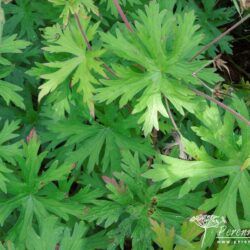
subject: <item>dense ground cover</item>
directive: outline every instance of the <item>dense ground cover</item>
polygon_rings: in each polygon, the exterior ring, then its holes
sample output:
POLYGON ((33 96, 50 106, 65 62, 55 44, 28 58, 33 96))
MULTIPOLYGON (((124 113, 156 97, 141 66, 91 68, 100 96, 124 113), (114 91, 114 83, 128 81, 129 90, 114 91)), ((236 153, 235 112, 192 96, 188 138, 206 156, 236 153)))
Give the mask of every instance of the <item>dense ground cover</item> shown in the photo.
POLYGON ((250 118, 249 113, 250 97, 249 1, 199 0, 94 0, 0 0, 0 242, 0 249, 59 250, 130 249, 136 250, 159 249, 169 250, 200 249, 249 249, 250 225, 250 118), (226 243, 219 242, 218 237, 231 236, 226 243), (246 238, 234 245, 238 235, 246 238))

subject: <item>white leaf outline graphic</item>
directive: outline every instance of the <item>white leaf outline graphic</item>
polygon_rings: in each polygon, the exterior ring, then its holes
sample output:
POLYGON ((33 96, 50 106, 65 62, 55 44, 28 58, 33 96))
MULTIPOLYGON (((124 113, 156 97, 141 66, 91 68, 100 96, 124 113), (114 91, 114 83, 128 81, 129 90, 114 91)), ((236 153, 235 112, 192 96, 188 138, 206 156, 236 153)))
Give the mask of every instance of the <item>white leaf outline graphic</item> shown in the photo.
POLYGON ((198 226, 204 229, 205 230, 202 238, 202 242, 201 246, 202 248, 206 237, 207 231, 210 228, 218 228, 221 224, 225 224, 226 222, 226 220, 224 216, 210 215, 203 214, 199 214, 199 215, 191 217, 189 221, 192 222, 193 222, 198 226))

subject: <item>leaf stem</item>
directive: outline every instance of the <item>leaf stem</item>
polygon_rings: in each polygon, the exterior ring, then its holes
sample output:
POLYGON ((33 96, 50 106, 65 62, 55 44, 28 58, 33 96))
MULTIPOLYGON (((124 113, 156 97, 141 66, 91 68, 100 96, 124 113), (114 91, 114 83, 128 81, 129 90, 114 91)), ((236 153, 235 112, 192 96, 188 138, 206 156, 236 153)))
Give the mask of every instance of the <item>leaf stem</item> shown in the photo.
POLYGON ((88 50, 92 50, 92 48, 89 42, 86 34, 80 22, 80 20, 78 14, 74 13, 74 17, 76 21, 80 31, 82 35, 88 49, 88 50))
POLYGON ((181 134, 179 129, 175 121, 172 113, 170 109, 169 103, 167 97, 165 97, 164 96, 167 110, 167 112, 172 123, 174 128, 181 138, 181 134))
POLYGON ((158 132, 154 127, 152 133, 153 134, 151 134, 154 147, 156 147, 158 139, 158 132))
POLYGON ((114 3, 119 13, 119 14, 121 17, 127 28, 130 32, 133 32, 133 30, 129 22, 128 21, 128 20, 119 3, 118 0, 114 0, 114 3))
POLYGON ((177 145, 179 146, 180 153, 179 155, 180 159, 187 159, 185 152, 184 146, 182 142, 182 135, 174 119, 173 115, 171 111, 167 97, 165 97, 164 96, 167 110, 167 112, 172 123, 177 133, 176 133, 174 137, 177 145))
MULTIPOLYGON (((74 17, 76 21, 80 31, 85 42, 88 50, 92 50, 92 46, 91 45, 83 28, 80 21, 79 17, 77 13, 74 13, 74 17)), ((116 76, 115 72, 105 63, 104 62, 103 67, 113 75, 116 76)), ((97 57, 96 60, 99 60, 97 57)))
POLYGON ((208 100, 216 104, 221 107, 225 110, 229 112, 240 120, 242 121, 250 127, 250 121, 249 121, 239 113, 233 109, 229 107, 223 103, 208 95, 198 90, 191 88, 190 88, 192 92, 193 92, 197 95, 203 97, 208 100))
POLYGON ((190 60, 191 61, 192 61, 197 57, 203 52, 213 45, 214 44, 216 43, 225 36, 244 22, 249 18, 250 18, 250 14, 247 15, 236 23, 227 30, 224 32, 219 36, 213 40, 205 46, 194 55, 190 60))

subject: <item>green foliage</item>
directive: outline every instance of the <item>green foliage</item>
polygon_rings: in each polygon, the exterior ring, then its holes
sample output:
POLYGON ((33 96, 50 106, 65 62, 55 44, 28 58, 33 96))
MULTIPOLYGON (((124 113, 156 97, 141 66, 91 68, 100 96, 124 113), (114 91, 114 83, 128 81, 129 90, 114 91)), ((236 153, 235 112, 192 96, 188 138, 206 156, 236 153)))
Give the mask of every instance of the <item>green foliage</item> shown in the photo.
MULTIPOLYGON (((73 89, 82 96, 83 102, 87 103, 91 113, 94 115, 94 111, 93 94, 95 91, 94 85, 98 84, 98 80, 96 79, 95 74, 105 76, 105 72, 101 66, 102 62, 96 59, 102 55, 104 51, 102 49, 87 51, 86 45, 82 39, 80 31, 75 25, 69 26, 63 30, 62 30, 59 25, 52 26, 45 29, 44 37, 47 42, 47 47, 42 48, 49 53, 55 53, 55 57, 51 57, 51 61, 43 65, 43 74, 39 76, 47 81, 44 84, 40 86, 39 101, 47 94, 54 91, 62 84, 64 84, 73 89), (61 52, 62 54, 68 53, 67 60, 59 60, 61 52)), ((87 35, 91 41, 92 40, 98 27, 98 23, 88 28, 90 22, 85 22, 84 28, 87 28, 87 35)))
MULTIPOLYGON (((198 22, 201 27, 201 32, 206 35, 203 40, 202 43, 205 45, 212 41, 215 38, 222 34, 221 30, 218 28, 222 27, 228 23, 232 22, 235 12, 233 7, 231 8, 217 8, 217 1, 215 0, 206 1, 206 0, 199 1, 189 0, 188 3, 183 4, 183 7, 192 10, 194 10, 197 17, 198 22)), ((234 37, 227 35, 222 38, 218 43, 208 48, 207 52, 210 57, 215 57, 218 52, 225 53, 232 53, 232 47, 231 43, 234 37)))
POLYGON ((152 232, 150 226, 150 217, 161 221, 165 221, 172 225, 178 226, 178 221, 182 220, 183 216, 191 215, 192 209, 193 207, 197 207, 201 200, 201 193, 197 193, 192 195, 188 195, 179 200, 174 202, 176 193, 178 193, 177 189, 167 191, 163 194, 157 194, 160 185, 149 185, 146 179, 141 176, 147 170, 147 165, 140 167, 138 155, 133 156, 130 152, 125 152, 123 155, 122 172, 115 172, 114 175, 118 180, 105 176, 102 177, 106 183, 106 187, 109 191, 107 195, 108 200, 98 201, 96 207, 91 209, 88 216, 92 222, 94 219, 98 225, 104 225, 105 228, 109 228, 113 223, 117 226, 109 231, 109 235, 113 238, 113 242, 109 249, 115 249, 118 245, 123 248, 125 238, 131 235, 132 239, 132 248, 136 250, 143 249, 151 249, 152 232))
POLYGON ((5 175, 12 172, 7 166, 8 163, 13 164, 16 162, 15 157, 19 155, 20 153, 19 146, 20 146, 18 142, 15 142, 11 144, 7 143, 18 136, 18 135, 13 133, 18 129, 18 122, 13 122, 9 123, 7 120, 4 125, 4 126, 0 132, 0 189, 5 193, 7 193, 6 183, 8 182, 8 177, 7 179, 5 175))
POLYGON ((83 12, 90 11, 97 15, 99 15, 98 8, 94 5, 94 1, 92 0, 73 0, 67 1, 69 0, 47 0, 52 3, 54 4, 52 5, 59 6, 63 6, 63 8, 62 12, 60 16, 63 20, 63 24, 66 25, 68 24, 68 21, 71 14, 78 14, 79 12, 83 12))
MULTIPOLYGON (((109 34, 103 34, 102 38, 105 43, 107 48, 122 59, 128 61, 129 65, 114 65, 114 69, 119 79, 109 80, 103 80, 104 87, 98 89, 97 100, 109 103, 120 97, 120 107, 122 107, 134 98, 137 100, 132 113, 143 113, 138 121, 143 124, 143 130, 146 135, 150 133, 153 128, 159 130, 158 118, 158 114, 168 117, 167 111, 164 105, 164 97, 168 98, 178 112, 184 114, 184 108, 190 112, 194 113, 197 106, 202 104, 190 90, 188 86, 200 86, 200 81, 191 75, 209 62, 202 60, 190 62, 189 61, 197 50, 202 37, 197 31, 199 26, 194 25, 195 17, 193 12, 184 13, 174 16, 172 12, 165 10, 160 12, 158 4, 152 3, 146 7, 146 13, 138 11, 139 21, 135 23, 135 32, 124 31, 116 30, 116 36, 109 34), (125 45, 126 50, 122 49, 125 45), (135 66, 140 65, 139 69, 135 66)), ((220 80, 220 77, 213 73, 214 69, 205 69, 197 74, 200 79, 210 84, 214 84, 220 80)))
POLYGON ((27 40, 32 41, 36 40, 38 35, 38 27, 45 26, 46 21, 55 18, 54 13, 50 11, 51 5, 47 1, 43 1, 39 0, 30 2, 29 0, 18 0, 14 2, 16 3, 11 3, 5 6, 4 11, 5 9, 6 19, 7 19, 6 26, 9 28, 5 30, 5 34, 12 34, 18 32, 19 37, 26 37, 27 40))
MULTIPOLYGON (((93 235, 92 237, 86 237, 85 234, 88 228, 82 220, 79 224, 76 223, 74 227, 72 233, 70 228, 66 228, 58 223, 58 217, 50 216, 41 221, 39 229, 39 235, 33 229, 29 232, 31 237, 29 237, 25 246, 27 250, 37 250, 54 249, 60 246, 60 249, 69 250, 69 249, 80 250, 84 249, 91 250, 92 246, 96 246, 100 249, 104 249, 106 242, 106 237, 101 234, 97 235, 93 235), (100 243, 94 243, 97 239, 100 243)), ((7 249, 12 249, 12 250, 16 249, 14 245, 11 241, 7 241, 6 245, 7 249)), ((5 250, 4 246, 0 245, 0 250, 5 250)))
POLYGON ((7 81, 2 80, 12 71, 11 63, 8 59, 4 57, 7 53, 7 55, 11 53, 22 53, 22 50, 26 48, 30 43, 23 40, 18 40, 16 39, 16 35, 10 35, 12 36, 0 37, 0 63, 1 67, 0 72, 0 96, 5 102, 9 106, 10 102, 23 109, 25 108, 23 101, 23 99, 18 92, 20 92, 22 89, 18 86, 7 81))
MULTIPOLYGON (((118 17, 118 12, 116 6, 114 4, 113 0, 102 0, 100 1, 101 3, 106 5, 106 10, 116 17, 117 19, 118 17)), ((119 1, 120 5, 124 8, 128 9, 130 7, 134 8, 136 6, 141 5, 143 1, 139 0, 121 0, 123 1, 119 1)))
MULTIPOLYGON (((47 129, 52 132, 49 138, 54 138, 51 142, 51 147, 54 148, 54 152, 57 152, 56 147, 60 144, 64 143, 64 149, 67 148, 69 153, 67 158, 72 162, 77 162, 81 164, 87 159, 86 167, 88 172, 92 172, 96 166, 102 166, 103 174, 107 171, 115 171, 120 170, 121 160, 121 153, 125 150, 130 150, 134 152, 138 152, 143 156, 150 156, 154 153, 150 146, 150 144, 148 140, 140 138, 139 136, 135 136, 135 131, 137 126, 135 117, 128 117, 124 114, 120 114, 115 106, 106 106, 105 111, 97 113, 99 119, 88 125, 83 123, 79 118, 74 118, 62 121, 55 120, 47 122, 47 129)), ((60 155, 60 150, 56 155, 60 155)))
POLYGON ((199 242, 193 242, 197 237, 197 236, 203 232, 203 228, 198 227, 197 225, 191 222, 184 222, 181 228, 181 237, 191 244, 189 246, 181 244, 181 242, 175 242, 175 238, 176 234, 174 228, 170 229, 172 230, 167 231, 163 223, 159 225, 156 221, 152 220, 151 222, 152 226, 152 229, 155 233, 155 241, 159 247, 160 247, 164 250, 172 249, 176 250, 193 249, 201 249, 201 243, 199 242), (174 248, 174 243, 176 244, 174 248))
POLYGON ((8 233, 8 238, 22 243, 27 238, 29 230, 32 228, 32 221, 35 216, 39 221, 47 217, 49 213, 53 213, 66 220, 68 220, 70 215, 76 216, 82 219, 83 215, 83 209, 80 205, 65 196, 64 192, 60 191, 53 182, 58 181, 65 180, 72 170, 72 165, 68 164, 59 165, 57 161, 48 164, 49 167, 45 170, 39 175, 41 165, 47 153, 46 152, 38 153, 40 146, 36 135, 35 133, 28 143, 24 143, 21 155, 16 155, 17 167, 11 169, 13 173, 9 174, 7 185, 8 195, 1 196, 0 220, 1 226, 10 217, 14 219, 12 214, 15 210, 19 211, 16 222, 8 233))
MULTIPOLYGON (((212 156, 209 152, 209 147, 199 146, 195 143, 184 138, 183 139, 185 146, 185 151, 192 157, 193 161, 186 161, 166 156, 162 156, 163 164, 155 164, 154 169, 148 171, 144 176, 152 179, 155 181, 163 181, 162 187, 167 187, 182 179, 187 179, 180 190, 179 197, 185 195, 196 188, 201 183, 205 181, 213 180, 220 177, 227 177, 224 181, 223 187, 217 192, 200 207, 201 210, 209 211, 215 208, 214 215, 227 216, 230 223, 236 228, 240 227, 239 219, 249 220, 249 206, 250 202, 247 194, 249 191, 250 177, 248 169, 249 168, 250 146, 249 141, 250 135, 250 131, 249 127, 238 120, 239 131, 235 132, 234 126, 235 118, 227 112, 222 120, 218 109, 212 106, 198 116, 204 124, 198 127, 192 127, 193 131, 204 141, 214 146, 215 152, 212 156), (239 218, 240 214, 237 210, 237 202, 240 198, 243 209, 243 218, 239 218)), ((244 103, 237 99, 235 99, 234 105, 243 115, 249 119, 248 111, 244 103)))
POLYGON ((236 250, 249 249, 247 244, 219 244, 216 239, 223 223, 231 232, 250 229, 250 174, 249 80, 246 67, 250 61, 241 62, 247 53, 242 50, 249 38, 244 32, 248 29, 245 23, 201 53, 202 47, 220 35, 234 23, 237 15, 232 1, 160 0, 149 1, 143 0, 47 0, 0 0, 0 250, 98 250, 154 250, 225 249, 236 250), (210 228, 209 219, 213 214, 222 224, 216 222, 210 228), (221 69, 226 69, 230 75, 220 74, 221 69), (232 54, 232 43, 236 52, 236 60, 232 54))

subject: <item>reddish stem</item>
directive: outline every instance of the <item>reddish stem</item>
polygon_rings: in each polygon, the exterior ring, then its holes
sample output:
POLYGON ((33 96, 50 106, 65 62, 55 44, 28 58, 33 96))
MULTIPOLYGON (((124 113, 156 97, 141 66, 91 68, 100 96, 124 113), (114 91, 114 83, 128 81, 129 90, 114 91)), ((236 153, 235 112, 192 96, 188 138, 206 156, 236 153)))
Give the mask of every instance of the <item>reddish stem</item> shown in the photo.
POLYGON ((250 126, 250 121, 249 121, 239 113, 234 110, 223 103, 208 95, 198 90, 191 88, 191 89, 196 95, 201 96, 210 101, 216 104, 221 107, 225 110, 229 112, 236 117, 242 121, 249 126, 250 126))
POLYGON ((191 61, 192 61, 202 53, 214 44, 216 43, 225 36, 244 22, 249 18, 250 18, 250 14, 249 14, 243 18, 227 30, 217 37, 215 39, 205 46, 193 56, 190 60, 191 61))
POLYGON ((121 7, 118 1, 119 0, 114 0, 114 3, 119 13, 119 14, 121 17, 127 28, 130 32, 133 32, 133 30, 129 22, 128 21, 128 20, 121 7))
POLYGON ((85 31, 84 31, 79 19, 79 17, 75 12, 74 16, 79 28, 82 35, 87 46, 88 50, 91 50, 92 48, 89 42, 86 34, 85 31))
MULTIPOLYGON (((75 13, 74 16, 80 31, 85 42, 88 49, 88 50, 92 50, 92 47, 88 40, 87 36, 80 22, 79 16, 75 13)), ((103 65, 105 69, 115 76, 116 76, 115 72, 106 64, 104 63, 103 65)), ((96 60, 99 60, 97 57, 96 60)))

